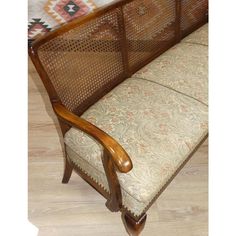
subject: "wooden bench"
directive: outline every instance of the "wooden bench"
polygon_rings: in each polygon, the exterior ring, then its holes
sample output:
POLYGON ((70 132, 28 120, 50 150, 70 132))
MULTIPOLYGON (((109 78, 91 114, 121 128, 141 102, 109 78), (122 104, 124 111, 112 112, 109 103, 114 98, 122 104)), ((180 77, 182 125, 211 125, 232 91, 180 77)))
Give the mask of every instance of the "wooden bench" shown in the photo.
POLYGON ((207 76, 208 64, 208 31, 207 18, 208 2, 204 0, 198 1, 194 0, 188 1, 173 0, 157 1, 126 0, 113 2, 89 15, 65 24, 36 40, 29 50, 30 56, 46 88, 53 108, 58 118, 64 139, 66 152, 65 157, 65 170, 62 182, 68 183, 73 169, 77 173, 107 199, 106 205, 110 211, 121 211, 127 231, 130 235, 139 235, 145 224, 147 210, 172 180, 206 138, 208 134, 208 80, 207 76))

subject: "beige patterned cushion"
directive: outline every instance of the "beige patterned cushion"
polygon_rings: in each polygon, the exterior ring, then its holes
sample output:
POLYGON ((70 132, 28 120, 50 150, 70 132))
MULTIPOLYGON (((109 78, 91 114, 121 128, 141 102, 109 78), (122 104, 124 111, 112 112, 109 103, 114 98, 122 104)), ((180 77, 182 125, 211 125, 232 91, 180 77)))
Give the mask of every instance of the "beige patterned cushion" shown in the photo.
MULTIPOLYGON (((133 169, 127 174, 117 173, 122 189, 123 205, 136 215, 140 215, 145 208, 171 177, 178 168, 185 160, 191 152, 207 133, 207 106, 191 98, 182 95, 172 90, 151 82, 134 78, 130 78, 118 86, 87 110, 82 117, 100 128, 116 139, 124 148, 131 157, 133 164, 133 169)), ((69 158, 108 191, 108 186, 101 160, 102 150, 101 146, 94 140, 79 130, 72 128, 65 134, 65 141, 67 148, 69 158)))
POLYGON ((199 44, 208 45, 208 24, 206 24, 200 28, 182 40, 182 42, 187 43, 192 43, 199 44))
POLYGON ((205 104, 209 103, 208 102, 208 48, 205 46, 195 44, 181 43, 176 45, 157 58, 137 72, 132 77, 136 78, 145 79, 157 83, 175 90, 186 95, 196 99, 200 101, 205 104))

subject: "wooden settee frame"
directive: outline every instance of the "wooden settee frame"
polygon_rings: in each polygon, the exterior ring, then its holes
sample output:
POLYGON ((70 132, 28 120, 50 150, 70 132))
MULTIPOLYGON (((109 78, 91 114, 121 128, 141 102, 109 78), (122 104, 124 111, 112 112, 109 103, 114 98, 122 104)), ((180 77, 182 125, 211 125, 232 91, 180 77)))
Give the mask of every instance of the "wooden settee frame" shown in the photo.
MULTIPOLYGON (((106 205, 109 210, 114 211, 121 211, 122 215, 127 231, 132 235, 138 235, 143 229, 146 219, 146 212, 151 205, 186 163, 201 144, 190 154, 188 158, 153 200, 145 210, 141 216, 137 217, 123 207, 121 190, 116 171, 127 173, 132 169, 132 161, 126 152, 119 143, 106 133, 84 119, 80 118, 81 114, 101 97, 117 85, 164 52, 177 43, 183 38, 204 24, 208 21, 208 16, 207 12, 199 17, 199 21, 186 29, 181 29, 182 7, 182 0, 175 0, 175 10, 176 17, 174 23, 170 26, 175 32, 174 38, 160 46, 154 53, 147 58, 131 68, 129 64, 129 59, 127 53, 129 49, 127 43, 125 23, 123 13, 123 7, 131 2, 136 0, 123 0, 121 1, 115 1, 103 7, 96 10, 91 14, 64 24, 59 27, 34 41, 32 45, 29 49, 29 54, 40 76, 47 91, 54 111, 57 116, 63 136, 72 126, 81 130, 98 141, 104 148, 102 159, 110 191, 106 191, 81 170, 79 167, 74 164, 65 156, 65 168, 62 183, 68 183, 73 169, 103 196, 107 199, 106 205), (118 14, 120 30, 120 39, 119 43, 122 45, 121 50, 124 68, 124 72, 120 78, 101 92, 92 98, 87 105, 83 105, 79 109, 71 110, 63 103, 50 77, 41 61, 38 52, 40 47, 51 40, 56 38, 79 26, 83 25, 115 9, 119 9, 118 14)), ((143 41, 142 44, 148 44, 151 42, 143 41)), ((91 42, 96 43, 97 41, 91 42)))

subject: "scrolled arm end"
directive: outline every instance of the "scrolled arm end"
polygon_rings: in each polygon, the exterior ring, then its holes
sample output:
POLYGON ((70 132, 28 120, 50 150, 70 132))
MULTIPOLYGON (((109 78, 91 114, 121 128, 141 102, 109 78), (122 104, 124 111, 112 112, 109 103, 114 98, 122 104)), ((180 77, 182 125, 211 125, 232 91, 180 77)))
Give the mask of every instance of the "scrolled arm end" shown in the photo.
POLYGON ((118 172, 126 173, 130 171, 133 167, 132 161, 131 160, 129 156, 120 144, 117 143, 114 139, 109 136, 110 142, 109 141, 109 146, 107 149, 107 150, 112 158, 113 162, 118 170, 120 171, 118 172))
POLYGON ((116 168, 119 172, 126 173, 130 171, 133 167, 132 161, 127 153, 119 143, 114 139, 106 133, 100 129, 89 122, 77 116, 71 112, 63 105, 60 103, 57 102, 53 103, 53 108, 55 112, 59 119, 60 119, 64 122, 76 128, 81 130, 94 138, 106 149, 114 164, 116 168))

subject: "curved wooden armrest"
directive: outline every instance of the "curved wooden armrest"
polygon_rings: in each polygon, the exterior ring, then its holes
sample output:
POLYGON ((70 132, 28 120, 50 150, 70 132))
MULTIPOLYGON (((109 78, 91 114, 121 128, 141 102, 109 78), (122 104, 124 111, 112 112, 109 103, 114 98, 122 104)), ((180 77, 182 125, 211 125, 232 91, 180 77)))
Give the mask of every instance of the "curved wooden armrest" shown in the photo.
POLYGON ((53 103, 53 108, 58 117, 68 124, 74 127, 79 129, 88 134, 97 140, 107 151, 112 159, 112 161, 115 165, 115 166, 120 172, 125 173, 129 172, 132 168, 133 167, 132 162, 130 158, 126 152, 118 142, 106 133, 100 129, 89 122, 77 116, 68 110, 66 107, 59 103, 53 103))

